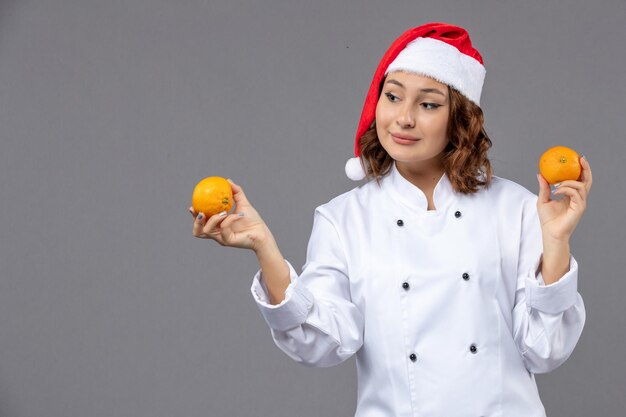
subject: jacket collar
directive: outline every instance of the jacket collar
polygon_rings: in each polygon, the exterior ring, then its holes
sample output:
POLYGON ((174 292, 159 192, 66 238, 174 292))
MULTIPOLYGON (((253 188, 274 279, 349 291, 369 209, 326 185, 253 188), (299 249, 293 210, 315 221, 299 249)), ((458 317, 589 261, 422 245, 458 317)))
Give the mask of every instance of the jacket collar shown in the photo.
POLYGON ((428 202, 426 196, 422 190, 404 177, 398 170, 395 161, 392 164, 390 172, 387 178, 386 184, 392 193, 411 209, 433 215, 442 211, 450 205, 455 199, 455 192, 445 172, 443 174, 436 185, 433 192, 433 200, 436 210, 428 210, 428 202))

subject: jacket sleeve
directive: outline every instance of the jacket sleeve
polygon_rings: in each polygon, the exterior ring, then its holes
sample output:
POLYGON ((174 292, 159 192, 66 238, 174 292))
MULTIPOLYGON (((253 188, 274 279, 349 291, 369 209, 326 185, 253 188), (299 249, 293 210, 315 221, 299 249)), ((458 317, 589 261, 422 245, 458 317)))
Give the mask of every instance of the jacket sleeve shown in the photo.
POLYGON ((274 305, 270 304, 267 289, 260 269, 254 276, 251 291, 255 301, 269 327, 275 344, 292 359, 305 366, 316 367, 328 367, 336 365, 351 357, 363 345, 363 317, 361 311, 351 302, 347 264, 343 244, 334 226, 327 216, 318 207, 315 211, 312 232, 308 245, 306 262, 299 277, 291 264, 285 260, 289 267, 291 283, 286 290, 285 298, 280 304, 274 305))
POLYGON ((536 205, 538 196, 533 197, 524 201, 515 297, 515 303, 513 311, 513 332, 515 342, 526 367, 530 372, 538 374, 550 372, 565 362, 573 351, 582 332, 586 316, 582 297, 577 291, 578 265, 571 253, 569 269, 558 281, 545 286, 541 272, 541 265, 543 246, 541 227, 536 205))

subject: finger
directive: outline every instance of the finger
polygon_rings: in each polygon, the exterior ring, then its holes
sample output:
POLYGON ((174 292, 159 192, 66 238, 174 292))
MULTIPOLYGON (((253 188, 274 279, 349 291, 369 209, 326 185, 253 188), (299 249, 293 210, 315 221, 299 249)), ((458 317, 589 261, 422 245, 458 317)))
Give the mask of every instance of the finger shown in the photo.
POLYGON ((193 206, 190 206, 188 209, 188 210, 194 218, 195 220, 195 218, 197 215, 197 214, 193 208, 193 206))
POLYGON ((237 205, 237 207, 241 207, 243 205, 247 205, 250 203, 249 202, 241 186, 240 186, 235 183, 230 179, 227 179, 231 185, 231 189, 233 190, 233 197, 237 205))
POLYGON ((583 200, 587 200, 586 199, 587 192, 585 184, 579 181, 578 181, 567 180, 560 183, 558 189, 557 187, 557 191, 560 187, 568 187, 576 189, 580 194, 583 200))
POLYGON ((580 158, 581 168, 582 166, 581 181, 584 183, 587 190, 587 194, 588 194, 592 184, 592 172, 589 163, 585 157, 584 156, 580 158))
POLYGON ((244 217, 244 213, 232 213, 224 219, 224 220, 220 225, 222 229, 228 229, 230 230, 231 225, 238 220, 239 220, 244 217))
POLYGON ((546 203, 550 201, 550 188, 549 184, 545 178, 539 173, 538 172, 537 177, 539 184, 539 189, 538 200, 539 204, 541 204, 546 203))
POLYGON ((579 191, 570 187, 563 186, 558 188, 554 195, 562 194, 566 195, 575 205, 581 207, 584 211, 585 207, 585 202, 582 198, 579 191))
POLYGON ((235 234, 232 230, 232 224, 243 217, 243 213, 232 213, 225 218, 220 224, 221 232, 222 239, 225 241, 229 241, 231 236, 235 234))
POLYGON ((236 221, 244 217, 244 213, 231 213, 230 215, 226 216, 222 222, 221 221, 220 226, 222 229, 230 227, 231 224, 236 221))
POLYGON ((194 236, 199 237, 203 234, 202 229, 204 225, 205 220, 205 216, 201 211, 195 218, 192 231, 194 236))
POLYGON ((226 211, 223 211, 210 217, 206 222, 206 223, 202 229, 204 233, 210 234, 215 231, 219 229, 219 223, 226 217, 227 213, 226 211))

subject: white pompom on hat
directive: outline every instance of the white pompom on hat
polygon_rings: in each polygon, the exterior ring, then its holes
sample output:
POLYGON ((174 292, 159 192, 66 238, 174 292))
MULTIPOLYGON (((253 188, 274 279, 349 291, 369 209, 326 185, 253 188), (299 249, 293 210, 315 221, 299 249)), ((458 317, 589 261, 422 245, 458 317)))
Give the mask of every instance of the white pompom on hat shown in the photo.
POLYGON ((345 169, 347 177, 357 182, 366 176, 359 153, 359 139, 371 126, 375 118, 375 111, 379 96, 380 84, 386 74, 392 71, 402 70, 428 76, 457 90, 480 107, 480 99, 486 71, 480 54, 472 45, 469 35, 464 28, 446 23, 432 22, 406 31, 392 43, 380 61, 367 94, 356 133, 354 150, 355 156, 347 161, 345 169))
POLYGON ((362 180, 365 176, 365 172, 361 164, 361 157, 354 157, 347 160, 345 167, 345 171, 348 178, 354 181, 362 180))

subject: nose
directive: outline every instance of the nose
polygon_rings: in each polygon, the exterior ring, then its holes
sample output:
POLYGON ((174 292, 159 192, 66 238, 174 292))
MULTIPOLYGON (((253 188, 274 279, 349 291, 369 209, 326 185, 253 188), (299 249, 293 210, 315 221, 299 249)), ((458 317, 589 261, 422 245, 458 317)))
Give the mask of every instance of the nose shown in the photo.
POLYGON ((397 119, 397 123, 400 127, 407 128, 411 128, 415 126, 415 118, 409 105, 405 105, 400 111, 397 119))

